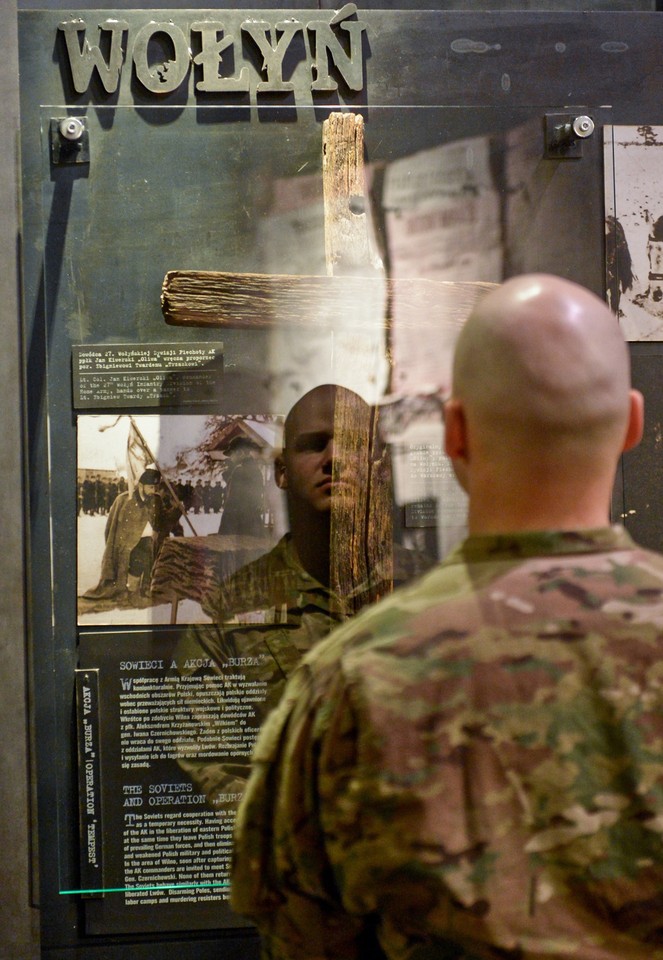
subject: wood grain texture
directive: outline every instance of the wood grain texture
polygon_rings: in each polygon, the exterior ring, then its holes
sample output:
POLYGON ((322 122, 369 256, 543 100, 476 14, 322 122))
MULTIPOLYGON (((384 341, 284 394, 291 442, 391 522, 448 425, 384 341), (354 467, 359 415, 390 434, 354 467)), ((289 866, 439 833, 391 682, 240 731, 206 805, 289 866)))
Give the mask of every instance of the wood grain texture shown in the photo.
POLYGON ((358 114, 333 112, 323 124, 322 137, 322 160, 326 264, 328 277, 355 272, 367 272, 372 269, 381 269, 381 262, 372 255, 369 235, 364 160, 364 119, 358 114))
MULTIPOLYGON (((179 326, 242 328, 261 328, 275 325, 302 326, 335 326, 340 318, 358 314, 357 305, 370 299, 377 304, 385 301, 376 293, 386 288, 387 316, 396 316, 399 327, 415 329, 439 328, 441 324, 459 329, 478 297, 496 285, 488 282, 458 282, 411 278, 396 279, 377 276, 311 276, 183 270, 173 270, 165 274, 160 301, 166 323, 179 326)), ((373 328, 376 318, 363 314, 360 322, 373 328)))
POLYGON ((379 437, 377 408, 367 406, 362 399, 349 391, 338 391, 334 414, 334 458, 332 474, 335 483, 349 474, 355 477, 351 493, 347 495, 340 494, 332 498, 330 554, 330 583, 334 591, 344 598, 346 610, 352 616, 365 605, 376 601, 391 592, 393 585, 392 485, 388 459, 379 437))

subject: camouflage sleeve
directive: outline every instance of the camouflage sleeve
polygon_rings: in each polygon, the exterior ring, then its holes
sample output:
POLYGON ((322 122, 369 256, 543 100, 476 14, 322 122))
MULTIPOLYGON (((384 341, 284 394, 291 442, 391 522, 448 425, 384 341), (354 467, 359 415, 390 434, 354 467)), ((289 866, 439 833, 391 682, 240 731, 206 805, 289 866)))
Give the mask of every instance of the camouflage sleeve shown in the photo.
MULTIPOLYGON (((379 944, 376 922, 384 866, 378 867, 379 858, 364 859, 377 826, 384 828, 383 816, 392 820, 391 840, 400 836, 403 821, 413 814, 406 804, 401 810, 393 797, 384 797, 381 805, 371 784, 362 782, 355 706, 340 674, 328 684, 318 682, 304 664, 291 679, 282 700, 263 728, 254 753, 252 772, 236 822, 232 898, 233 909, 252 918, 261 932, 264 960, 375 960, 386 957, 379 944), (367 814, 364 804, 367 792, 371 794, 371 812, 367 814)), ((387 872, 400 860, 400 844, 395 843, 387 872)))
POLYGON ((253 918, 261 932, 264 960, 293 960, 300 957, 360 960, 352 942, 352 930, 343 922, 323 836, 315 815, 315 720, 312 705, 316 695, 307 668, 301 668, 291 678, 281 702, 263 728, 254 752, 252 773, 236 823, 235 861, 232 882, 232 904, 235 911, 253 918))

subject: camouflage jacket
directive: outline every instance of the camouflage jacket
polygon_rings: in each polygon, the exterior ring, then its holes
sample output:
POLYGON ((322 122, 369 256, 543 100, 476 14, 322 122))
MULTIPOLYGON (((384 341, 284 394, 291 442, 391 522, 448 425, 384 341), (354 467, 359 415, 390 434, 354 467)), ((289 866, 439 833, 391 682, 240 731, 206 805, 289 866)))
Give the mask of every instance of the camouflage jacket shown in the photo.
POLYGON ((258 738, 251 777, 238 815, 232 887, 233 908, 255 920, 262 934, 264 960, 440 960, 453 957, 535 960, 661 960, 663 951, 663 558, 636 546, 619 527, 592 531, 469 538, 432 572, 338 629, 304 658, 258 738))

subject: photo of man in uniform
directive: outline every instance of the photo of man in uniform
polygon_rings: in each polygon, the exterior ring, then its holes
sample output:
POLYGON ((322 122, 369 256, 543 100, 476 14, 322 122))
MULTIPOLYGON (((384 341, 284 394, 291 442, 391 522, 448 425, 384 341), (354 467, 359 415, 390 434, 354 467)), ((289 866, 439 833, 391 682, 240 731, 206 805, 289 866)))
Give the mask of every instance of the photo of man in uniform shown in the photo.
POLYGON ((168 524, 172 518, 165 508, 160 492, 161 473, 153 467, 142 472, 132 493, 127 490, 116 497, 109 511, 105 531, 105 545, 99 583, 94 589, 86 592, 83 598, 91 600, 114 598, 131 603, 136 603, 149 596, 149 585, 152 567, 160 546, 168 532, 168 524))
POLYGON ((231 440, 225 452, 229 460, 229 464, 224 475, 226 486, 223 509, 218 533, 225 535, 254 536, 259 537, 264 534, 264 482, 262 473, 255 459, 256 455, 260 453, 259 445, 247 437, 237 436, 231 440))

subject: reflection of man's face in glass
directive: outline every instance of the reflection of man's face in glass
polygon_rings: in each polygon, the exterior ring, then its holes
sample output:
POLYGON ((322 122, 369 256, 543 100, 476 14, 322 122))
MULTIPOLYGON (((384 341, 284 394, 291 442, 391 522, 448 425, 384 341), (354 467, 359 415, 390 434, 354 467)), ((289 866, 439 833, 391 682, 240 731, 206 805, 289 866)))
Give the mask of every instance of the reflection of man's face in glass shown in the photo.
POLYGON ((314 389, 297 403, 286 420, 284 453, 276 460, 276 479, 280 488, 287 490, 291 507, 299 503, 320 512, 330 511, 332 496, 352 496, 357 484, 357 463, 361 449, 368 442, 369 410, 367 405, 348 391, 343 391, 344 396, 351 395, 364 423, 354 423, 355 444, 339 439, 338 423, 335 430, 335 409, 337 396, 341 395, 342 388, 326 385, 314 389))

